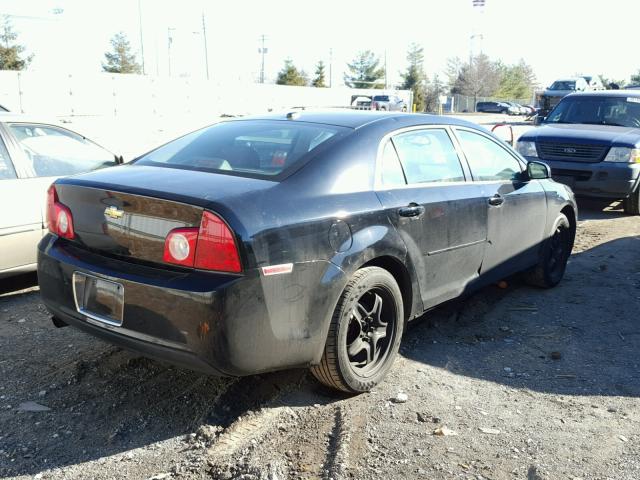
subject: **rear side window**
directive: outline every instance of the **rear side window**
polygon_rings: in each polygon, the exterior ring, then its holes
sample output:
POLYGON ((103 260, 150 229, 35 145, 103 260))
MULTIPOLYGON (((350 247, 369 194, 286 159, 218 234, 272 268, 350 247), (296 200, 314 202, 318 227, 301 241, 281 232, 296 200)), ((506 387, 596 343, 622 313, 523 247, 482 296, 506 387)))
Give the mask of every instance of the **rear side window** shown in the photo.
POLYGON ((380 96, 375 96, 373 97, 373 101, 389 101, 389 96, 385 95, 378 95, 380 96))
POLYGON ((151 165, 207 171, 218 173, 234 173, 251 177, 274 177, 302 160, 307 154, 347 129, 323 124, 310 124, 288 121, 235 121, 217 124, 186 135, 151 152, 135 162, 140 165, 151 165))
POLYGON ((521 171, 521 167, 519 162, 501 146, 492 140, 479 134, 463 130, 458 130, 457 134, 468 161, 470 169, 474 179, 478 181, 510 181, 517 180, 521 171))
POLYGON ((448 133, 443 129, 427 129, 407 132, 394 137, 393 141, 401 161, 408 184, 439 182, 445 182, 464 181, 464 174, 457 154, 448 133))
POLYGON ((9 156, 4 143, 2 139, 0 139, 0 180, 14 179, 16 178, 16 174, 9 156))
POLYGON ((406 183, 403 171, 395 149, 391 141, 388 141, 383 149, 381 171, 381 181, 383 186, 389 188, 405 185, 406 183))

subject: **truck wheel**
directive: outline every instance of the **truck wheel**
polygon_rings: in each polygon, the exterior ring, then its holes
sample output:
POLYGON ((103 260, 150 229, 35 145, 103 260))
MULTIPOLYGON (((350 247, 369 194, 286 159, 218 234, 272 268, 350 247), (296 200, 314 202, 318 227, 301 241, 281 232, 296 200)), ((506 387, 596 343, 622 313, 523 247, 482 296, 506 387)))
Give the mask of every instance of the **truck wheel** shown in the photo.
POLYGON ((564 214, 560 214, 556 222, 554 231, 551 237, 547 239, 543 248, 542 256, 537 265, 524 274, 525 281, 532 285, 544 288, 551 288, 555 286, 562 280, 573 245, 575 236, 575 231, 571 226, 567 218, 564 214))
POLYGON ((623 205, 625 213, 632 215, 640 215, 640 185, 623 201, 623 205))
POLYGON ((321 363, 311 368, 312 374, 322 383, 332 388, 351 393, 359 393, 369 391, 382 381, 393 363, 399 347, 404 327, 404 312, 401 292, 393 276, 386 270, 376 267, 365 267, 356 272, 343 291, 333 315, 321 363))

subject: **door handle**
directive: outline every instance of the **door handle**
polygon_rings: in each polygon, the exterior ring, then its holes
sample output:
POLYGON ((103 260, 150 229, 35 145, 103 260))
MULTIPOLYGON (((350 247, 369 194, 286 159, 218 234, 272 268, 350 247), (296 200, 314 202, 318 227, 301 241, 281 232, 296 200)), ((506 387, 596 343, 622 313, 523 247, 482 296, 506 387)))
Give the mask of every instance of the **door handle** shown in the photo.
POLYGON ((495 195, 489 198, 488 201, 489 205, 494 206, 498 206, 503 204, 505 199, 498 194, 495 194, 495 195))
POLYGON ((425 209, 424 207, 415 203, 410 203, 407 207, 403 207, 398 210, 398 215, 404 217, 419 217, 424 213, 425 209))

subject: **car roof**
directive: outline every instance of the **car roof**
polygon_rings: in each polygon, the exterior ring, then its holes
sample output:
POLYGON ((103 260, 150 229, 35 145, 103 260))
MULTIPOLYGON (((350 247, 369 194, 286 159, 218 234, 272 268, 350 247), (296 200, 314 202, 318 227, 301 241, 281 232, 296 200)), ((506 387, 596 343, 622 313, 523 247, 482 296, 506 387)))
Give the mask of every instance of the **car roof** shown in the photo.
POLYGON ((307 110, 296 110, 292 112, 234 118, 229 121, 266 120, 312 123, 331 125, 355 129, 386 120, 398 120, 405 125, 422 125, 437 124, 467 126, 478 128, 478 124, 443 115, 415 114, 400 112, 385 112, 364 110, 334 109, 313 111, 307 110))
POLYGON ((63 126, 61 121, 51 117, 41 116, 35 116, 26 114, 22 114, 13 112, 0 112, 0 122, 7 123, 33 123, 46 124, 58 126, 63 126))
POLYGON ((600 90, 598 91, 594 91, 578 92, 568 95, 568 97, 584 96, 597 97, 627 97, 640 98, 640 91, 626 90, 600 90))

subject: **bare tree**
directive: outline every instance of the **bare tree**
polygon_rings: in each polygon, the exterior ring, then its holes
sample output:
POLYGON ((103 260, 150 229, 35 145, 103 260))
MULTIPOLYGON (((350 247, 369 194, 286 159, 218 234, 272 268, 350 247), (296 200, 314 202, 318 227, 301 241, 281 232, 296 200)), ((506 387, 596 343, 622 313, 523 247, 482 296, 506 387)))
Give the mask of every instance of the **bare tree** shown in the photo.
POLYGON ((500 66, 496 63, 491 61, 488 56, 481 54, 472 58, 469 63, 463 63, 456 59, 450 60, 449 67, 450 85, 452 93, 456 93, 474 97, 474 106, 479 96, 491 96, 496 92, 499 86, 502 75, 500 66))

